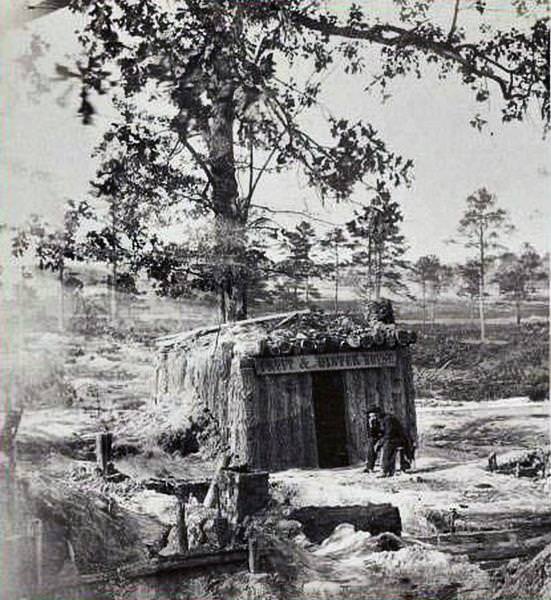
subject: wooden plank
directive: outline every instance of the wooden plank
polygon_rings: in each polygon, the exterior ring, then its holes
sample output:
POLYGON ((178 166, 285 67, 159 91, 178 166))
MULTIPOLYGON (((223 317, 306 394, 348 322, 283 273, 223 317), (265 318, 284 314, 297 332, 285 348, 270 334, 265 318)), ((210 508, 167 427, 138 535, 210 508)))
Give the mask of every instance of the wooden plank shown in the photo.
POLYGON ((218 482, 223 469, 225 469, 229 464, 232 457, 231 453, 223 452, 219 459, 213 476, 206 496, 203 502, 203 506, 207 508, 213 508, 215 505, 217 497, 217 492, 218 482))
POLYGON ((289 315, 270 329, 268 333, 270 333, 275 330, 280 328, 287 324, 293 320, 298 316, 311 313, 310 309, 304 309, 306 310, 296 311, 289 315))
POLYGON ((365 448, 367 436, 367 390, 366 388, 368 380, 364 371, 343 371, 343 380, 346 424, 347 438, 347 445, 349 457, 352 463, 365 460, 365 448))
POLYGON ((117 570, 120 576, 131 578, 146 577, 170 572, 206 568, 231 564, 248 564, 249 554, 248 548, 239 548, 230 550, 194 555, 182 555, 168 558, 161 561, 156 561, 149 563, 133 565, 122 567, 117 570))
POLYGON ((353 352, 326 354, 316 354, 265 358, 256 358, 254 362, 257 375, 271 375, 320 371, 349 370, 393 367, 396 363, 396 352, 392 350, 385 351, 353 352))
POLYGON ((300 466, 305 467, 316 467, 318 463, 314 412, 312 400, 312 379, 309 373, 298 375, 269 375, 257 379, 258 383, 254 397, 251 401, 254 405, 249 426, 250 430, 249 443, 251 465, 260 468, 276 469, 300 466))

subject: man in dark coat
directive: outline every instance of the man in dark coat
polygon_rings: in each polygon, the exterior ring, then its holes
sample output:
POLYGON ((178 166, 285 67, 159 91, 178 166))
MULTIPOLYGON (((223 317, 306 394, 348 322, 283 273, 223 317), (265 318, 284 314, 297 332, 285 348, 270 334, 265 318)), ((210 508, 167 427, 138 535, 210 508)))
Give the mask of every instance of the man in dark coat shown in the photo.
POLYGON ((383 433, 382 424, 379 417, 379 413, 376 409, 368 413, 367 428, 367 436, 366 463, 365 472, 370 472, 374 470, 376 459, 382 445, 383 433))
POLYGON ((387 477, 394 475, 396 467, 396 455, 400 449, 400 467, 403 472, 408 470, 414 457, 414 452, 413 445, 408 434, 399 419, 395 416, 391 414, 384 414, 382 419, 383 427, 382 454, 382 466, 383 476, 387 477))
POLYGON ((366 471, 373 471, 378 452, 382 451, 382 472, 385 477, 394 476, 396 465, 396 455, 400 449, 400 466, 402 473, 410 469, 414 454, 413 443, 399 419, 392 414, 380 413, 376 411, 371 411, 368 416, 367 433, 367 450, 366 471))

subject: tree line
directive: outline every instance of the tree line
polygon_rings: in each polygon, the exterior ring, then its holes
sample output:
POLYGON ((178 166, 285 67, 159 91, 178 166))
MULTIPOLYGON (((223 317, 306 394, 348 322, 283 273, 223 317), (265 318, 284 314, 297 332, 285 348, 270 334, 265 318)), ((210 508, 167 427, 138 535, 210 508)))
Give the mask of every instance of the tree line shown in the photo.
MULTIPOLYGON (((477 305, 481 339, 485 341, 485 309, 489 284, 497 285, 499 297, 513 303, 517 325, 521 323, 521 305, 535 295, 548 278, 548 259, 526 242, 519 253, 510 252, 501 242, 500 236, 514 229, 507 212, 497 206, 497 198, 484 187, 467 197, 464 213, 458 224, 457 237, 448 242, 462 245, 472 253, 464 263, 447 264, 434 254, 422 255, 415 261, 407 260, 408 246, 400 227, 403 217, 400 206, 384 193, 375 196, 369 204, 354 212, 353 218, 338 227, 324 221, 324 231, 305 218, 291 228, 269 225, 263 218, 264 230, 269 230, 269 239, 250 236, 244 261, 248 266, 248 297, 251 305, 286 310, 317 306, 322 299, 319 287, 325 280, 331 288, 331 307, 339 312, 344 288, 353 289, 359 304, 380 299, 383 294, 416 302, 421 307, 423 327, 436 321, 436 307, 444 294, 453 292, 471 303, 471 315, 477 305)), ((60 323, 63 327, 63 299, 67 291, 81 286, 73 268, 80 263, 93 262, 108 265, 107 285, 111 320, 117 319, 117 293, 138 295, 140 286, 153 287, 160 296, 185 299, 216 295, 216 272, 222 264, 220 243, 214 242, 211 233, 203 223, 184 243, 163 242, 156 231, 147 229, 155 222, 150 213, 138 212, 142 204, 73 202, 68 201, 62 226, 55 228, 36 215, 15 231, 12 240, 12 253, 16 258, 32 252, 39 268, 56 274, 60 287, 60 323), (203 268, 195 273, 186 266, 200 262, 203 268)))

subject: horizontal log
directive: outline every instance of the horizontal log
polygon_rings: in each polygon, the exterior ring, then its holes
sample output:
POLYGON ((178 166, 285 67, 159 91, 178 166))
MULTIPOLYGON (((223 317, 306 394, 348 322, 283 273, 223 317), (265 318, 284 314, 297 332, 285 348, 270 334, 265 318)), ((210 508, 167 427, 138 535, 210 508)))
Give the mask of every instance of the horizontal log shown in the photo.
POLYGON ((461 516, 468 526, 470 530, 488 530, 495 531, 505 529, 515 529, 524 530, 537 529, 541 531, 551 531, 551 512, 527 512, 523 513, 515 512, 507 513, 507 512, 492 514, 490 513, 465 511, 461 516))
POLYGON ((431 543, 444 552, 457 555, 467 555, 473 562, 491 562, 502 561, 535 555, 551 542, 551 533, 528 538, 524 538, 525 532, 517 530, 504 530, 473 533, 455 534, 450 534, 433 538, 422 538, 421 541, 431 543))
POLYGON ((339 524, 346 523, 352 524, 356 529, 368 532, 375 535, 385 532, 390 532, 401 536, 402 527, 399 509, 389 504, 368 504, 369 505, 337 506, 312 506, 296 509, 289 515, 289 519, 299 521, 302 525, 303 531, 312 543, 319 543, 331 535, 334 530, 339 524))
POLYGON ((66 590, 110 581, 121 578, 132 579, 143 578, 171 572, 204 569, 210 570, 214 567, 229 565, 248 565, 249 550, 244 546, 216 552, 179 555, 148 561, 138 561, 123 565, 118 568, 94 573, 82 574, 64 579, 59 579, 54 584, 41 589, 41 593, 51 593, 57 590, 66 590))
MULTIPOLYGON (((278 319, 293 318, 296 316, 310 313, 310 309, 266 315, 236 322, 231 322, 209 327, 202 327, 160 337, 156 341, 157 345, 162 346, 169 346, 195 337, 199 337, 210 334, 234 326, 248 325, 257 323, 273 321, 278 319)), ((282 324, 277 324, 278 327, 282 324)))

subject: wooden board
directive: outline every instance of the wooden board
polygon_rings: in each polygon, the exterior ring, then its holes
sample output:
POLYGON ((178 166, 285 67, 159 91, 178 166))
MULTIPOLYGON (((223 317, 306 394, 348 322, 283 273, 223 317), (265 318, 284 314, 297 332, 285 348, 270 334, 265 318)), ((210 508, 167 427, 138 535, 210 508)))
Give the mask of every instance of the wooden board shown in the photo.
POLYGON ((396 352, 391 350, 386 351, 356 352, 312 355, 306 355, 264 358, 255 358, 255 370, 258 375, 271 375, 306 372, 321 371, 346 370, 392 367, 396 366, 396 352))

